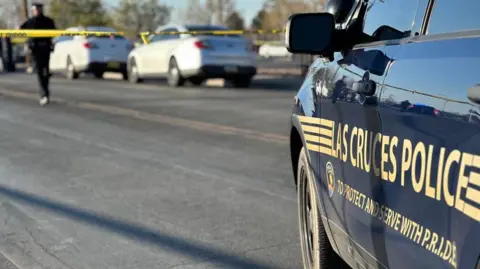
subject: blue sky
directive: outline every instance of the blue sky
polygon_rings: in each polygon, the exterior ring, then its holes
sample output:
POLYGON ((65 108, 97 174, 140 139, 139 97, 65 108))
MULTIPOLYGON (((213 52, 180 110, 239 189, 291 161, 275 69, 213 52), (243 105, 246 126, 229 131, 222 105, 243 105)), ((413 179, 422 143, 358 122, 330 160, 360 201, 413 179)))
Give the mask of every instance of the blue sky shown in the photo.
MULTIPOLYGON (((264 1, 262 0, 236 0, 236 7, 240 14, 244 17, 246 25, 250 25, 252 20, 258 11, 262 8, 264 1)), ((175 9, 173 13, 173 18, 174 20, 177 13, 176 10, 180 9, 184 9, 187 3, 187 0, 160 0, 159 2, 170 6, 175 9)), ((118 0, 105 0, 114 5, 118 3, 118 0)))

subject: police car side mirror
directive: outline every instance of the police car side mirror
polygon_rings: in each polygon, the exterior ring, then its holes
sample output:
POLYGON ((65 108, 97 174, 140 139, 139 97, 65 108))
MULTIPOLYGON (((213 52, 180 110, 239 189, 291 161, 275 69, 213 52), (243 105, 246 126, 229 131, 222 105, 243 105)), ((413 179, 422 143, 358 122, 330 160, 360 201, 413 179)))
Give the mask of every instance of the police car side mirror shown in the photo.
POLYGON ((298 53, 325 56, 329 56, 333 51, 333 37, 335 30, 335 20, 333 15, 329 13, 302 13, 292 15, 287 22, 286 27, 285 42, 287 50, 292 53, 298 53))

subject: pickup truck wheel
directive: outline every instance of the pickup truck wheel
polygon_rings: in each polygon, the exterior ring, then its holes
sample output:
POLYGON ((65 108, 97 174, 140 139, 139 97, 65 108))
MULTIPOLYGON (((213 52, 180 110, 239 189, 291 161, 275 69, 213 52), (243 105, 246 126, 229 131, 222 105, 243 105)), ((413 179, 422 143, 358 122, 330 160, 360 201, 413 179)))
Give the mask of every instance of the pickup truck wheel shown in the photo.
POLYGON ((174 87, 176 87, 183 86, 185 82, 185 78, 183 78, 179 69, 176 61, 173 57, 170 61, 169 65, 168 76, 168 85, 174 87))
POLYGON ((316 193, 314 179, 310 170, 306 154, 305 148, 301 149, 298 164, 297 175, 298 185, 297 190, 299 225, 301 248, 302 256, 305 269, 335 269, 340 268, 339 258, 331 246, 325 230, 323 224, 320 214, 319 203, 316 193))

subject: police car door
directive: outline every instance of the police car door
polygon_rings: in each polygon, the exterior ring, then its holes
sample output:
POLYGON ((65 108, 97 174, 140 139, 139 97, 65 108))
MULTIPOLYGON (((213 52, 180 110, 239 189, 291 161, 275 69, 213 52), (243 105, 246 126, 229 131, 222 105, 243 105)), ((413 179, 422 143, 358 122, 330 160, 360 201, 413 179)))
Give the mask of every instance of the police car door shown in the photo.
POLYGON ((387 197, 387 206, 385 224, 391 236, 387 243, 391 268, 479 268, 478 260, 480 253, 480 112, 480 22, 477 16, 480 5, 478 0, 436 1, 431 7, 428 23, 419 34, 401 47, 385 81, 385 87, 380 98, 383 134, 398 137, 398 145, 395 151, 397 166, 396 173, 384 183, 387 197))
POLYGON ((324 146, 321 150, 320 165, 323 169, 330 199, 325 205, 329 220, 330 227, 342 256, 350 258, 350 265, 355 265, 359 268, 389 268, 389 251, 386 247, 388 232, 382 222, 378 220, 378 215, 381 210, 381 204, 385 203, 388 191, 384 187, 383 181, 390 179, 393 168, 390 164, 396 156, 389 150, 400 142, 395 138, 382 134, 383 117, 379 108, 379 100, 383 83, 399 49, 398 42, 393 41, 410 35, 419 0, 403 0, 401 1, 370 1, 366 18, 364 33, 376 37, 377 42, 360 44, 351 51, 344 55, 337 53, 327 69, 324 78, 324 84, 320 86, 326 94, 318 103, 324 130, 320 143, 324 146))

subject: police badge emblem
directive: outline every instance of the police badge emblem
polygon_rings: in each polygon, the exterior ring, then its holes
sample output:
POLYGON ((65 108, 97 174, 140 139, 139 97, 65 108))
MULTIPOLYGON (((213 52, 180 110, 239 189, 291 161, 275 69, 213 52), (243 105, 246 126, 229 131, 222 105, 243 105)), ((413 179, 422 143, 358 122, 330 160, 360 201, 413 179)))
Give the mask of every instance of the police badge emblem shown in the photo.
POLYGON ((334 193, 335 187, 335 178, 333 166, 329 161, 326 165, 326 178, 327 180, 329 197, 332 197, 334 193))

